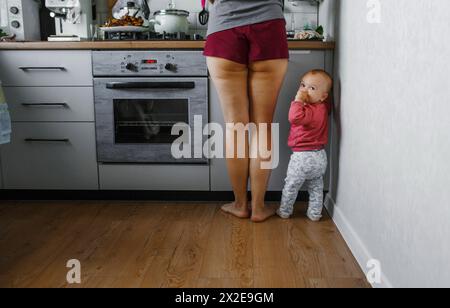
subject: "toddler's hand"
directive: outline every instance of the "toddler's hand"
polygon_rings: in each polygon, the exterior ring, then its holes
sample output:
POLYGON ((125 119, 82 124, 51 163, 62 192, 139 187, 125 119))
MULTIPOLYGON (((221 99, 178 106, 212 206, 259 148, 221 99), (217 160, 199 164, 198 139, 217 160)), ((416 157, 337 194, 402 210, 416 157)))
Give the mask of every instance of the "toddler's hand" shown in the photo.
POLYGON ((301 91, 299 90, 296 95, 295 100, 296 102, 300 102, 301 100, 301 91))
POLYGON ((306 105, 308 101, 308 94, 305 92, 303 92, 299 90, 297 93, 296 98, 295 96, 295 101, 300 102, 304 105, 306 105))

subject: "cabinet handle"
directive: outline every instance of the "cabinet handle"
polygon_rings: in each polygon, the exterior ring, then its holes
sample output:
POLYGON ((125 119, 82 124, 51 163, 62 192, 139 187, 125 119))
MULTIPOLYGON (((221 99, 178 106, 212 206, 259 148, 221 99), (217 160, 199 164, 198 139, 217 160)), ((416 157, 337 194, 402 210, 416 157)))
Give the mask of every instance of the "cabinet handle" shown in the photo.
POLYGON ((25 138, 27 139, 23 139, 27 142, 57 142, 66 143, 70 142, 70 139, 66 138, 60 139, 48 139, 30 138, 25 138))
POLYGON ((55 70, 64 71, 67 69, 64 67, 20 67, 18 68, 24 71, 41 70, 55 70))
POLYGON ((310 50, 291 50, 290 53, 293 54, 310 54, 313 52, 310 50))
POLYGON ((22 106, 29 107, 58 107, 67 108, 70 106, 66 103, 22 103, 22 106))

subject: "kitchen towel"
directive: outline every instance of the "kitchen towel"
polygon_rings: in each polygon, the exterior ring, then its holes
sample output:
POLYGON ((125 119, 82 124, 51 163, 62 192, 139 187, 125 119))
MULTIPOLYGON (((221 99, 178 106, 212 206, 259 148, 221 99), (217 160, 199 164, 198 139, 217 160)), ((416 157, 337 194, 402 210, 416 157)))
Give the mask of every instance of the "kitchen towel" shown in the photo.
POLYGON ((10 142, 11 132, 11 120, 6 101, 2 87, 1 80, 0 83, 0 145, 5 144, 10 142))

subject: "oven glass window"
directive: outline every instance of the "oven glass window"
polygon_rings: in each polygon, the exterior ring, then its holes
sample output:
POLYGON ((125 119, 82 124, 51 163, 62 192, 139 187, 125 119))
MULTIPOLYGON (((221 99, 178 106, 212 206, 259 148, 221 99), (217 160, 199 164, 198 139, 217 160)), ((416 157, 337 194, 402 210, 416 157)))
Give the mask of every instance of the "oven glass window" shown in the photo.
POLYGON ((171 143, 180 136, 171 134, 172 127, 176 124, 180 122, 189 124, 189 110, 188 99, 118 99, 114 101, 115 142, 117 144, 155 143, 171 143))

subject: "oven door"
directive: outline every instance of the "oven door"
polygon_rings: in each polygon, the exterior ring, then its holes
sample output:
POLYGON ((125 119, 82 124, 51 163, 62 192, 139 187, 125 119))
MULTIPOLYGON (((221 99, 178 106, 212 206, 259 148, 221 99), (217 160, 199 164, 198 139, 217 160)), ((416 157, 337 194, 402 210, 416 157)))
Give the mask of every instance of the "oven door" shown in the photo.
MULTIPOLYGON (((194 147, 201 149, 207 140, 208 136, 199 137, 199 133, 194 134, 194 116, 201 116, 201 131, 208 122, 208 105, 207 78, 96 78, 94 82, 96 126, 98 161, 106 163, 181 163, 208 164, 208 159, 202 154, 200 158, 195 158, 194 147), (174 158, 171 152, 172 143, 181 136, 171 134, 172 128, 176 123, 185 123, 189 125, 191 132, 190 145, 190 158, 174 158)), ((197 132, 200 125, 197 123, 197 132)))

